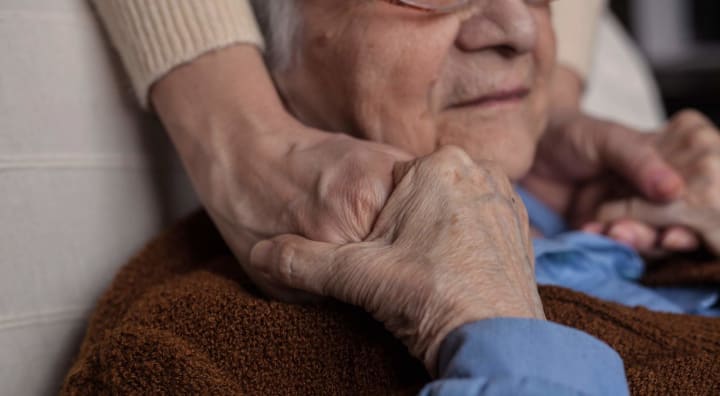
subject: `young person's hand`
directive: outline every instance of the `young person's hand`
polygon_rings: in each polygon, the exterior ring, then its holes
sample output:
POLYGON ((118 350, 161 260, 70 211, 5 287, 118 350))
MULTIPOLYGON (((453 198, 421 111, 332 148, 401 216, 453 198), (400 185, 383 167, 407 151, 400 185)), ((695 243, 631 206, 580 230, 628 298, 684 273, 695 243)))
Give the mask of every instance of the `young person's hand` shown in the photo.
MULTIPOLYGON (((395 163, 411 160, 410 156, 390 146, 363 141, 343 135, 324 132, 304 127, 286 112, 276 93, 259 53, 254 47, 241 45, 205 55, 191 63, 175 70, 156 84, 152 91, 152 101, 180 155, 202 202, 242 265, 246 265, 251 247, 258 241, 282 234, 293 233, 315 240, 341 244, 361 241, 367 236, 392 189, 392 174, 395 163)), ((272 288, 259 282, 266 292, 286 299, 295 296, 287 291, 272 288)))

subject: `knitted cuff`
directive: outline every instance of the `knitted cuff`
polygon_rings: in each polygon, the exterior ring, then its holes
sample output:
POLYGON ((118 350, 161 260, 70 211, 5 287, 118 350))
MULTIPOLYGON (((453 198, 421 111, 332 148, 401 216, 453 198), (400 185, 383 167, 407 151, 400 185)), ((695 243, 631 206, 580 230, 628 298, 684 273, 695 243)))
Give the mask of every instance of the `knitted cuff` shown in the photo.
POLYGON ((150 87, 158 80, 174 68, 192 60, 207 52, 239 43, 247 43, 256 45, 262 49, 264 44, 249 3, 244 0, 92 0, 108 32, 124 63, 138 98, 143 108, 148 108, 150 87))

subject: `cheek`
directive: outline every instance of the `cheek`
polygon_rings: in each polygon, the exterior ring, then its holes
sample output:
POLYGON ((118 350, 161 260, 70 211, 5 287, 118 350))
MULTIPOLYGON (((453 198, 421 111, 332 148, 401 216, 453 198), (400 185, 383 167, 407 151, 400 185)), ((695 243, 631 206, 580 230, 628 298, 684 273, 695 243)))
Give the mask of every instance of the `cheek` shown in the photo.
POLYGON ((372 96, 372 92, 383 98, 383 101, 394 101, 393 105, 408 106, 427 105, 427 99, 441 71, 452 42, 443 36, 448 36, 437 29, 429 29, 428 23, 399 21, 377 21, 373 19, 366 21, 367 28, 359 32, 347 43, 354 48, 353 55, 357 68, 354 72, 358 79, 358 85, 365 87, 368 91, 365 96, 372 96))
POLYGON ((370 139, 390 144, 417 155, 426 154, 434 150, 436 143, 436 131, 433 113, 433 91, 447 57, 447 53, 452 44, 453 32, 443 26, 431 25, 427 20, 401 21, 370 19, 364 22, 367 28, 356 32, 347 43, 355 48, 352 55, 355 66, 353 72, 353 112, 358 130, 370 139))
POLYGON ((556 61, 556 55, 555 36, 547 13, 543 12, 538 21, 539 31, 538 42, 533 54, 535 69, 535 90, 533 103, 531 105, 532 119, 529 121, 534 124, 528 126, 534 128, 538 136, 544 132, 549 112, 552 77, 555 69, 556 61))

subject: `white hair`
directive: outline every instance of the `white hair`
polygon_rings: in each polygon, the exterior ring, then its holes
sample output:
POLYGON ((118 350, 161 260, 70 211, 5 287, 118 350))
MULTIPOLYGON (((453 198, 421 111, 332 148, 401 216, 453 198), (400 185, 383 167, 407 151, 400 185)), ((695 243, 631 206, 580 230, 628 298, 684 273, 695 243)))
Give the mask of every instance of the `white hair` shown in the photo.
POLYGON ((292 63, 295 52, 296 42, 296 35, 300 26, 300 17, 297 6, 296 0, 250 0, 253 6, 266 42, 266 57, 269 67, 273 70, 280 70, 287 67, 292 63))

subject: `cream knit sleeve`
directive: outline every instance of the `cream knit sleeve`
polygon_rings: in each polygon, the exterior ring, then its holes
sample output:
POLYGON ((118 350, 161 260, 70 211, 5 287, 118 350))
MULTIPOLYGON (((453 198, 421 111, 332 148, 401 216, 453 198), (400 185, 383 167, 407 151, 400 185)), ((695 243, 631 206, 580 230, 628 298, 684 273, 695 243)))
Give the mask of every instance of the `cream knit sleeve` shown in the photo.
POLYGON ((188 62, 209 51, 239 43, 252 43, 262 48, 263 40, 249 4, 247 0, 92 0, 96 9, 123 61, 139 100, 143 106, 147 109, 149 90, 153 83, 177 66, 188 62))
POLYGON ((558 0, 553 3, 553 22, 556 30, 558 43, 558 61, 565 66, 569 67, 578 73, 585 79, 590 71, 593 59, 595 39, 599 21, 605 9, 607 0, 558 0))

